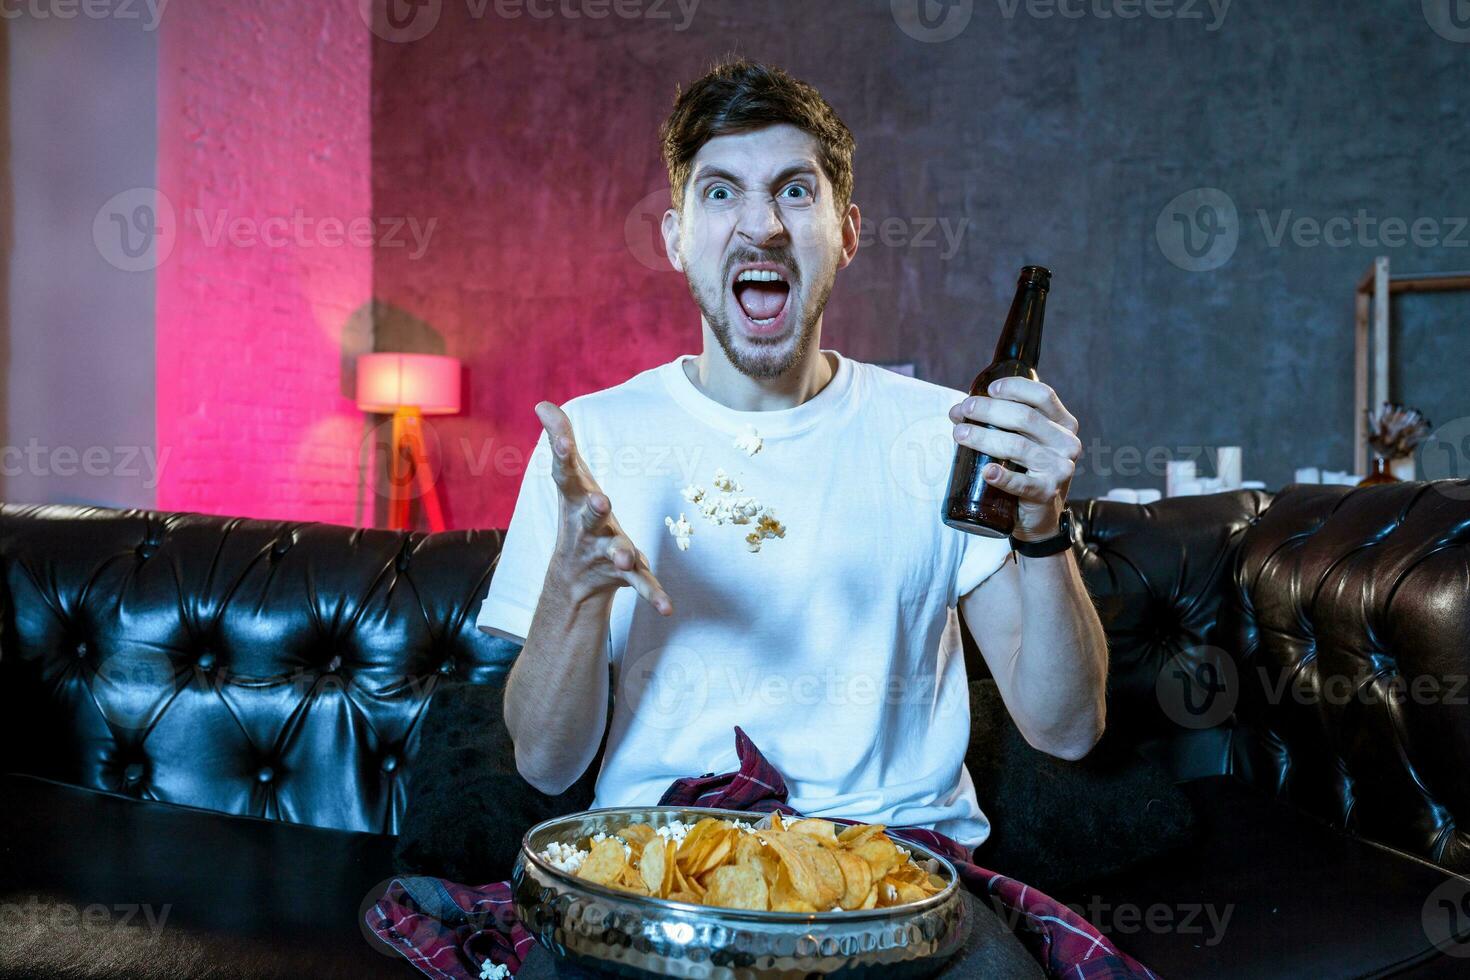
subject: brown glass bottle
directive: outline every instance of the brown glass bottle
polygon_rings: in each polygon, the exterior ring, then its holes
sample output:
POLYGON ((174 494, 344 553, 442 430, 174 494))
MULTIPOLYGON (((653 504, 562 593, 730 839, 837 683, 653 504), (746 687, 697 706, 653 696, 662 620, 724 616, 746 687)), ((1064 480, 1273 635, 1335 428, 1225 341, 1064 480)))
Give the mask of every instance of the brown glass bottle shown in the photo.
MULTIPOLYGON (((995 537, 1007 537, 1014 528, 1018 501, 1015 496, 986 482, 982 477, 983 468, 991 461, 1017 472, 1026 472, 1020 464, 990 456, 958 444, 941 513, 944 523, 961 531, 995 537)), ((983 395, 994 380, 1004 377, 1020 376, 1035 379, 1051 272, 1041 266, 1027 266, 1022 269, 1016 293, 991 364, 979 373, 970 387, 970 395, 983 395)), ((992 428, 987 423, 970 423, 992 428)))

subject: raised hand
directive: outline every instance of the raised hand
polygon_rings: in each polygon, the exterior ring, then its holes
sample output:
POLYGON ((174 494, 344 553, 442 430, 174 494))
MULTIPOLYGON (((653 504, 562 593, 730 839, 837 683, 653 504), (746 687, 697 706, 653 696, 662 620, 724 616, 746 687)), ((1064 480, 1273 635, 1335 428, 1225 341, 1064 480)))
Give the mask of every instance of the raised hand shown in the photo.
POLYGON ((560 518, 557 544, 552 559, 564 581, 568 583, 575 598, 581 599, 630 586, 664 616, 673 614, 673 603, 651 571, 648 560, 624 532, 612 512, 610 499, 603 493, 580 456, 570 420, 560 407, 549 401, 539 402, 534 408, 547 434, 553 453, 553 477, 560 494, 560 518))

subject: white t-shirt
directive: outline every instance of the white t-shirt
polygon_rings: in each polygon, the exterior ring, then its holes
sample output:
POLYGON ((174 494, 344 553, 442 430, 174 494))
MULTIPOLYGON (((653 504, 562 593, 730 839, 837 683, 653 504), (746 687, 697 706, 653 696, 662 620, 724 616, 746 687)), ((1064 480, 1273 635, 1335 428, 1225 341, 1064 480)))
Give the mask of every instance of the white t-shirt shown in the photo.
MULTIPOLYGON (((967 394, 828 352, 838 364, 829 385, 798 407, 767 411, 734 411, 704 395, 683 371, 687 354, 614 386, 563 404, 583 456, 621 524, 675 604, 674 616, 662 617, 630 587, 617 590, 612 606, 608 655, 614 667, 615 705, 594 806, 654 804, 674 779, 736 769, 734 726, 740 725, 787 781, 790 803, 805 814, 932 827, 972 847, 990 831, 964 762, 970 731, 969 700, 955 604, 1009 558, 1008 541, 960 532, 943 524, 939 513, 955 451, 947 411, 967 394), (718 500, 717 468, 740 484, 731 497, 768 508, 785 530, 751 551, 746 536, 757 524, 716 523, 683 493, 692 484, 718 500), (685 551, 664 519, 682 516, 692 528, 685 551), (750 426, 762 444, 753 456, 735 445, 750 426)), ((558 501, 545 434, 533 450, 478 625, 490 633, 525 640, 557 535, 558 501)))

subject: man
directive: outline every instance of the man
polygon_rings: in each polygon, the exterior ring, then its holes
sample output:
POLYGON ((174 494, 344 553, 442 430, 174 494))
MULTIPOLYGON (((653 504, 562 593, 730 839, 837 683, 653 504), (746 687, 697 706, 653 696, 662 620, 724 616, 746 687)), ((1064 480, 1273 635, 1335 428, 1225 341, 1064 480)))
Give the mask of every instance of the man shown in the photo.
POLYGON ((615 387, 535 409, 547 435, 534 450, 478 626, 525 643, 507 681, 504 713, 519 773, 542 793, 560 794, 587 770, 604 736, 610 681, 615 700, 593 805, 651 804, 675 778, 735 768, 733 726, 740 725, 787 780, 792 805, 804 813, 934 828, 972 847, 989 833, 965 763, 970 708, 955 609, 962 612, 1021 732, 1037 748, 1071 760, 1087 754, 1104 728, 1105 639, 1069 548, 1039 558, 1014 555, 1012 541, 957 532, 939 520, 949 458, 960 443, 1026 467, 985 476, 1020 499, 1015 540, 1054 540, 1080 444, 1076 421, 1046 384, 1012 377, 977 397, 857 362, 820 346, 822 315, 837 275, 857 253, 861 216, 852 199, 854 138, 819 92, 777 69, 740 61, 724 64, 680 93, 660 136, 674 200, 661 225, 669 261, 684 274, 701 316, 703 350, 648 370, 615 387), (919 466, 910 449, 944 445, 944 468, 919 466))

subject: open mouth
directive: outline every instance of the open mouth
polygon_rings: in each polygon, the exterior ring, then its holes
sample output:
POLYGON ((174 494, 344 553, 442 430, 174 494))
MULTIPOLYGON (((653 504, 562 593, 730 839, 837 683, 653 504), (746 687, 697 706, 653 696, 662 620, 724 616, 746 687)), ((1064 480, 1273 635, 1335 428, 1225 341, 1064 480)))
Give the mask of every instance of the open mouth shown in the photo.
POLYGON ((783 328, 791 291, 788 275, 782 268, 769 264, 741 267, 731 287, 737 304, 743 315, 749 332, 762 335, 775 335, 783 328))

